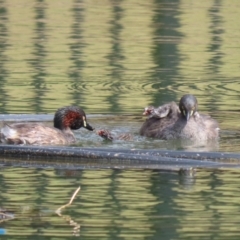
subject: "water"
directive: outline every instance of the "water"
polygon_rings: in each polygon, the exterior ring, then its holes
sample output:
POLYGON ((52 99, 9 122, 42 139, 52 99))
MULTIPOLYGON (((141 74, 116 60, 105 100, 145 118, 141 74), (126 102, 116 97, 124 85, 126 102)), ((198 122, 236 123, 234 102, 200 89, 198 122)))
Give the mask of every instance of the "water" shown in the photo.
MULTIPOLYGON (((240 234, 238 230, 239 220, 238 210, 239 206, 238 196, 239 190, 239 171, 229 170, 215 171, 199 170, 195 175, 183 175, 175 173, 166 173, 155 170, 101 170, 97 171, 81 170, 83 171, 29 169, 15 168, 3 168, 1 172, 1 190, 0 199, 5 202, 2 207, 8 207, 8 214, 14 214, 13 218, 1 221, 1 227, 5 229, 10 239, 52 239, 56 238, 71 239, 80 235, 81 239, 166 239, 238 239, 240 234), (80 184, 81 188, 70 206, 63 208, 60 216, 55 212, 58 208, 68 203, 72 195, 80 184)), ((9 239, 2 236, 1 239, 9 239)))
MULTIPOLYGON (((221 126, 220 138, 218 142, 210 142, 206 145, 189 142, 184 142, 176 140, 172 141, 167 141, 159 139, 154 139, 143 137, 139 135, 139 130, 146 118, 145 116, 134 114, 91 114, 87 116, 89 124, 93 126, 96 130, 101 129, 108 129, 115 137, 123 133, 130 133, 134 138, 128 141, 122 140, 107 141, 98 136, 95 131, 92 132, 82 128, 73 132, 78 142, 73 146, 88 147, 107 147, 111 149, 150 149, 175 150, 198 151, 210 151, 233 152, 239 152, 239 142, 240 132, 236 123, 240 117, 238 112, 235 113, 225 116, 223 123, 223 116, 215 115, 211 115, 220 122, 221 126), (226 127, 223 125, 226 124, 226 127)), ((54 115, 50 114, 19 114, 4 115, 0 115, 0 128, 3 124, 3 122, 8 122, 10 123, 18 121, 40 121, 49 126, 53 126, 52 120, 54 115)))
POLYGON ((24 0, 20 2, 12 0, 2 2, 0 14, 2 33, 0 37, 1 47, 0 61, 1 65, 1 104, 0 109, 2 113, 53 113, 57 108, 67 105, 81 105, 89 114, 104 113, 115 113, 140 114, 145 106, 151 104, 157 105, 173 100, 178 101, 183 94, 189 92, 196 95, 199 101, 200 110, 221 116, 225 115, 230 111, 238 112, 239 80, 240 75, 238 68, 240 61, 238 51, 240 33, 236 21, 239 15, 239 7, 240 3, 236 0, 230 4, 226 1, 203 1, 199 3, 186 0, 158 1, 141 2, 132 0, 124 1, 103 1, 97 4, 93 1, 84 2, 80 0, 70 1, 65 0, 57 1, 36 1, 24 0))
MULTIPOLYGON (((52 114, 60 107, 68 105, 79 105, 86 111, 90 123, 97 128, 106 128, 115 132, 131 132, 134 136, 134 141, 128 142, 120 141, 108 142, 104 141, 93 133, 80 130, 75 132, 80 147, 106 147, 110 149, 128 149, 132 148, 147 149, 163 149, 232 152, 239 152, 239 110, 240 82, 239 28, 240 4, 239 0, 212 0, 194 1, 184 0, 156 1, 118 0, 107 1, 59 0, 33 0, 2 0, 0 7, 0 105, 1 121, 35 120, 44 121, 51 126, 52 114), (199 146, 183 146, 176 142, 147 139, 139 136, 138 131, 144 119, 142 113, 145 106, 162 104, 171 101, 178 101, 184 93, 193 93, 198 99, 200 112, 208 113, 220 122, 221 138, 217 145, 199 146), (25 116, 17 114, 30 114, 25 116)), ((72 239, 79 235, 83 239, 239 239, 239 219, 238 215, 239 203, 239 169, 214 170, 200 169, 195 173, 162 172, 156 169, 108 169, 90 170, 90 166, 75 171, 64 168, 54 167, 17 167, 12 159, 11 167, 0 165, 0 229, 1 239, 72 239), (82 187, 72 204, 64 209, 61 217, 55 213, 57 208, 67 203, 78 186, 82 187)), ((1 155, 0 162, 10 161, 1 155)), ((29 159, 21 159, 22 163, 28 163, 29 159)))

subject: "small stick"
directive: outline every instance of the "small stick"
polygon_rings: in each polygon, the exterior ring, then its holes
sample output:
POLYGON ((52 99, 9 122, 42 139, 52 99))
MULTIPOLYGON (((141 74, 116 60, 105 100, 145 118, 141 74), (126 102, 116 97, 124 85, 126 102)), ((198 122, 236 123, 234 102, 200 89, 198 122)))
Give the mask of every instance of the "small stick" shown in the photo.
POLYGON ((66 204, 57 209, 56 212, 60 217, 61 215, 61 210, 66 207, 70 205, 71 205, 71 204, 79 191, 81 189, 80 186, 79 186, 74 193, 71 198, 69 202, 69 203, 66 204))

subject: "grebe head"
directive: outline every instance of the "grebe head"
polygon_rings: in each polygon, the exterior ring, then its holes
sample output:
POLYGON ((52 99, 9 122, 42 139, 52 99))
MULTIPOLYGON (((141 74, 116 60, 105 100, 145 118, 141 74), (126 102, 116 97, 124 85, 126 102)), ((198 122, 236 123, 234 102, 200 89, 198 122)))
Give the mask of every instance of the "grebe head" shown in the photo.
POLYGON ((73 130, 79 129, 79 128, 83 127, 91 131, 92 131, 95 129, 87 123, 87 121, 85 113, 80 107, 74 106, 66 106, 68 107, 59 108, 55 114, 54 119, 54 127, 59 129, 62 130, 69 128, 73 130))
POLYGON ((198 103, 196 97, 190 94, 185 94, 180 100, 179 104, 179 108, 183 117, 188 121, 191 116, 196 112, 198 107, 198 103))

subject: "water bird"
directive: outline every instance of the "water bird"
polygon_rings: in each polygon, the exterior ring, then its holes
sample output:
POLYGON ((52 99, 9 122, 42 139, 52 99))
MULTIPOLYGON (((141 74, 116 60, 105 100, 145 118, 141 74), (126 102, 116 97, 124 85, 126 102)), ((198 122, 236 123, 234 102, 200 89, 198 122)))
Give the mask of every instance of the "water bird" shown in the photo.
POLYGON ((46 126, 41 123, 33 123, 25 122, 9 124, 5 124, 1 130, 0 134, 1 142, 3 143, 10 144, 33 145, 66 145, 71 144, 76 142, 76 140, 72 130, 77 130, 83 127, 93 132, 94 128, 88 124, 85 113, 80 107, 74 106, 68 106, 58 109, 56 112, 53 119, 54 127, 50 127, 46 126))
POLYGON ((166 140, 173 139, 188 139, 196 141, 216 140, 219 136, 219 126, 216 120, 215 120, 208 115, 199 114, 197 110, 198 110, 198 104, 197 100, 195 96, 191 94, 186 94, 180 99, 179 106, 174 102, 167 103, 156 108, 152 106, 146 107, 143 114, 149 117, 143 124, 140 129, 140 135, 148 137, 164 139, 166 140))
POLYGON ((115 134, 106 129, 99 129, 101 130, 96 130, 96 134, 103 138, 103 139, 111 141, 116 140, 120 140, 129 141, 133 140, 133 135, 129 133, 127 133, 115 134))

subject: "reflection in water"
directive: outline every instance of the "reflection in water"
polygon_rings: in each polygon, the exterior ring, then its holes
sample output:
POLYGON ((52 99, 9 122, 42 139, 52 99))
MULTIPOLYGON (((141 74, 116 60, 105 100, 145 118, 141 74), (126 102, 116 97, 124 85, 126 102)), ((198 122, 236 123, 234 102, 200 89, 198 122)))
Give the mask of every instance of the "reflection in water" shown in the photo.
POLYGON ((178 101, 183 94, 189 92, 194 94, 198 97, 202 111, 231 110, 237 110, 240 90, 238 65, 240 60, 233 49, 238 49, 238 41, 240 34, 236 25, 236 20, 239 15, 239 5, 237 1, 231 4, 223 0, 201 1, 201 8, 198 2, 180 1, 176 0, 170 1, 156 0, 156 1, 140 3, 135 0, 114 0, 97 4, 93 1, 84 2, 80 0, 57 3, 48 1, 36 0, 33 4, 29 4, 29 0, 22 0, 21 3, 10 4, 2 8, 1 15, 5 19, 1 20, 2 32, 1 38, 4 43, 0 49, 5 52, 0 58, 2 68, 2 74, 7 73, 8 79, 1 82, 1 88, 5 94, 1 100, 1 104, 8 104, 7 112, 54 112, 59 105, 82 104, 90 113, 126 113, 141 114, 142 108, 149 104, 158 105, 173 100, 178 101), (6 26, 6 21, 10 29, 15 31, 8 32, 6 26), (25 19, 18 23, 18 19, 23 15, 25 19), (31 78, 31 86, 29 89, 28 78, 31 78), (32 56, 22 56, 30 52, 32 56), (16 69, 21 69, 22 77, 16 69), (29 109, 29 103, 33 104, 33 108, 29 109), (30 62, 31 69, 25 62, 30 62), (10 41, 12 48, 7 47, 10 41), (7 12, 13 13, 8 17, 7 12))
POLYGON ((9 77, 7 69, 6 70, 5 66, 7 62, 7 57, 5 52, 7 47, 8 47, 8 31, 7 27, 8 19, 8 12, 6 7, 5 6, 5 1, 0 1, 0 92, 1 90, 0 99, 0 108, 2 113, 3 113, 7 112, 6 107, 7 92, 5 90, 6 79, 9 77))
POLYGON ((152 88, 156 90, 152 95, 152 103, 154 106, 158 106, 167 101, 171 101, 178 100, 173 92, 168 90, 168 86, 175 84, 179 75, 178 68, 179 63, 181 59, 180 53, 178 49, 178 44, 181 39, 182 35, 179 30, 180 29, 179 14, 180 16, 179 7, 179 0, 176 0, 168 2, 160 0, 156 0, 155 2, 153 21, 154 30, 152 56, 153 56, 153 60, 156 66, 153 70, 151 78, 152 82, 152 88))
POLYGON ((60 207, 56 210, 56 214, 67 221, 69 224, 69 225, 73 226, 73 232, 72 232, 74 236, 79 236, 80 228, 80 224, 79 224, 73 220, 72 220, 71 216, 67 216, 62 214, 62 211, 67 207, 71 205, 76 196, 80 190, 80 188, 79 186, 73 194, 69 202, 66 204, 60 207))
MULTIPOLYGON (((57 104, 76 104, 87 108, 87 113, 129 113, 131 117, 91 119, 92 124, 99 128, 113 129, 117 132, 133 132, 135 141, 106 143, 91 132, 75 131, 80 146, 91 146, 115 148, 139 148, 180 149, 180 144, 140 137, 138 131, 143 121, 141 114, 144 107, 149 104, 159 105, 172 100, 178 101, 183 94, 190 92, 198 97, 200 112, 207 112, 220 122, 221 134, 220 151, 239 151, 239 98, 240 94, 239 71, 240 58, 238 54, 240 34, 238 20, 240 13, 240 1, 214 0, 193 1, 183 0, 171 0, 140 1, 133 0, 91 1, 74 0, 70 1, 11 0, 11 4, 1 0, 0 15, 0 94, 1 113, 55 112, 57 104)), ((118 170, 80 171, 45 169, 13 168, 0 168, 0 209, 7 213, 14 214, 14 218, 0 222, 0 229, 6 229, 11 239, 43 239, 56 237, 67 240, 72 234, 73 226, 57 215, 54 211, 68 200, 74 190, 80 185, 81 190, 72 204, 61 213, 65 216, 70 216, 73 221, 81 225, 80 235, 82 239, 216 239, 239 239, 239 171, 229 170, 216 171, 200 170, 193 174, 162 173, 156 170, 118 170)), ((197 150, 212 150, 212 145, 197 150)))
MULTIPOLYGON (((222 16, 220 15, 222 6, 221 2, 223 2, 220 0, 217 0, 213 1, 212 6, 209 10, 209 16, 211 20, 210 32, 211 34, 211 39, 210 43, 208 47, 208 50, 211 54, 209 60, 206 65, 206 69, 209 74, 210 75, 214 74, 214 79, 212 80, 218 83, 219 81, 221 68, 223 64, 223 52, 221 51, 222 41, 222 35, 224 32, 222 24, 223 24, 222 16)), ((216 96, 212 95, 208 98, 210 98, 209 110, 212 111, 216 111, 220 108, 218 106, 219 104, 215 101, 215 97, 216 96)))
POLYGON ((240 236, 237 230, 240 218, 238 213, 239 205, 239 171, 229 170, 213 171, 199 170, 192 176, 181 174, 161 172, 154 170, 100 170, 96 171, 84 170, 80 171, 48 170, 16 168, 2 168, 0 174, 0 196, 2 208, 14 213, 15 218, 0 223, 0 228, 5 228, 8 235, 15 239, 22 239, 22 236, 41 239, 54 236, 68 239, 74 233, 74 227, 78 227, 81 238, 86 239, 95 239, 101 237, 105 239, 118 239, 122 238, 135 239, 184 239, 188 238, 209 239, 217 237, 217 239, 235 239, 240 236), (76 189, 80 184, 81 190, 69 206, 62 208, 60 216, 54 212, 70 199, 76 189), (21 229, 21 234, 19 237, 19 229, 21 229))
POLYGON ((73 21, 71 28, 72 31, 70 36, 71 42, 69 45, 69 49, 71 53, 71 57, 70 58, 71 62, 71 66, 69 68, 68 77, 71 82, 72 90, 71 88, 71 93, 69 95, 70 100, 71 98, 72 105, 81 106, 83 101, 83 94, 80 94, 78 90, 77 92, 78 86, 82 85, 83 81, 82 80, 81 72, 85 62, 84 62, 82 54, 82 50, 84 47, 84 41, 82 35, 83 30, 82 27, 82 23, 84 20, 83 14, 84 12, 82 0, 74 0, 73 2, 73 6, 71 10, 72 13, 73 21))
POLYGON ((119 99, 121 98, 121 93, 120 89, 123 82, 123 77, 122 77, 124 73, 123 70, 122 62, 124 59, 124 55, 123 57, 121 42, 122 42, 121 35, 121 31, 123 27, 121 23, 121 20, 123 16, 124 12, 121 6, 122 0, 111 0, 112 13, 113 17, 109 23, 110 23, 110 27, 109 32, 110 30, 111 43, 112 45, 110 51, 111 51, 106 57, 109 61, 110 70, 109 74, 110 76, 110 80, 109 85, 110 83, 112 93, 111 94, 106 100, 110 104, 109 111, 112 112, 116 112, 116 110, 120 112, 124 111, 119 103, 119 99), (116 89, 120 90, 116 92, 116 89))
POLYGON ((218 74, 221 67, 223 63, 222 59, 224 54, 222 53, 221 49, 222 43, 222 39, 221 35, 225 33, 224 32, 222 24, 223 22, 221 14, 220 16, 222 6, 221 2, 223 2, 220 0, 216 0, 212 3, 213 5, 209 10, 209 16, 211 20, 212 24, 211 25, 211 31, 210 31, 212 36, 211 40, 210 45, 208 48, 208 51, 211 52, 212 56, 209 60, 208 64, 207 64, 206 68, 209 69, 211 75, 214 71, 214 74, 218 74))
POLYGON ((33 42, 33 53, 32 51, 33 58, 28 62, 32 65, 34 73, 32 77, 32 83, 31 83, 34 94, 33 99, 30 99, 33 112, 37 113, 43 111, 43 103, 45 92, 47 89, 45 83, 45 79, 47 75, 46 70, 46 60, 47 52, 44 46, 47 44, 46 23, 46 2, 42 0, 36 0, 35 5, 35 25, 33 42))

